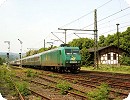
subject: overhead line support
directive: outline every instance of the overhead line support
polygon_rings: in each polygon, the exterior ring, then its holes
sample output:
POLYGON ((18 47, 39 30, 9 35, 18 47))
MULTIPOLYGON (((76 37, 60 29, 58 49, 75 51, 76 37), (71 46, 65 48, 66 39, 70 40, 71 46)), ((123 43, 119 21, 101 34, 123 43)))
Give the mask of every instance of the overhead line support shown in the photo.
POLYGON ((98 31, 96 30, 90 30, 78 29, 66 29, 58 28, 58 30, 64 30, 65 32, 65 45, 66 43, 66 34, 67 30, 80 31, 98 31))
POLYGON ((97 28, 97 10, 95 8, 94 13, 94 43, 95 41, 94 46, 94 67, 98 68, 98 36, 97 33, 98 35, 97 31, 98 33, 97 28))

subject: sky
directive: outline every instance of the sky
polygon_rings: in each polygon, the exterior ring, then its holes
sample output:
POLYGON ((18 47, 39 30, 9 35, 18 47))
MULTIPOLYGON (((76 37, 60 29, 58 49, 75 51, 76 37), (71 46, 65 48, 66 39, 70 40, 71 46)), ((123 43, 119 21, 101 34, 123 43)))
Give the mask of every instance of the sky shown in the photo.
MULTIPOLYGON (((44 38, 46 42, 46 47, 48 47, 51 45, 47 42, 53 42, 53 46, 58 46, 63 43, 60 41, 54 41, 58 39, 52 34, 54 34, 63 41, 65 41, 64 36, 65 35, 63 30, 58 30, 58 28, 67 29, 77 29, 94 30, 94 9, 97 9, 97 18, 98 36, 112 34, 116 33, 116 24, 119 23, 119 31, 122 32, 126 30, 129 25, 130 27, 130 0, 77 0, 0 0, 0 52, 8 52, 8 43, 4 43, 4 41, 10 41, 10 52, 17 53, 21 52, 21 50, 20 52, 21 46, 20 41, 22 41, 22 52, 27 52, 30 49, 38 49, 44 47, 44 38)), ((72 40, 81 37, 88 38, 92 38, 93 40, 93 31, 90 32, 86 31, 67 31, 67 40, 66 38, 67 43, 72 40), (78 37, 72 33, 77 33, 78 37), (86 34, 81 34, 84 33, 86 34)))

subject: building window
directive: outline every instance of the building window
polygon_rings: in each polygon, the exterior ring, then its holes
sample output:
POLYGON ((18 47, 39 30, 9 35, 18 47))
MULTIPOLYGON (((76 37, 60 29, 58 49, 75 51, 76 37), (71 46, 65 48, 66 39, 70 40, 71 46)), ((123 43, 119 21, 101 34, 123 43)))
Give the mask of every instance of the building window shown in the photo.
POLYGON ((109 54, 107 54, 107 59, 110 60, 111 60, 111 55, 109 54))
POLYGON ((116 60, 116 54, 113 54, 113 60, 116 60))

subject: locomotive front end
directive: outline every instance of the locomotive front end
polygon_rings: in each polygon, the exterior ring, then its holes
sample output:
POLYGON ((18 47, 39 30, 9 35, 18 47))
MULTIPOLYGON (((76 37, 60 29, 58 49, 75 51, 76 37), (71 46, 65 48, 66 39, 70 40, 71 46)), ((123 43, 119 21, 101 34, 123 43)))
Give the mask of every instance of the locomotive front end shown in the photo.
POLYGON ((73 71, 78 70, 76 71, 80 70, 81 61, 81 57, 79 52, 79 48, 77 47, 67 47, 69 48, 65 48, 65 52, 66 58, 65 62, 66 66, 70 69, 69 70, 73 71))

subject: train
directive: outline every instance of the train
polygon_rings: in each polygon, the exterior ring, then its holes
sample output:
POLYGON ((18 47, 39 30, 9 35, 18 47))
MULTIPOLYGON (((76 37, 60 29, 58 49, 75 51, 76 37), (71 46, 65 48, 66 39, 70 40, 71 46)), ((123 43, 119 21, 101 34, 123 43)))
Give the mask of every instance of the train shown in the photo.
POLYGON ((12 65, 18 65, 22 64, 23 67, 42 68, 40 69, 49 70, 60 72, 79 72, 80 70, 81 62, 81 58, 79 47, 70 47, 66 46, 68 47, 60 47, 46 51, 45 51, 41 53, 26 57, 23 58, 18 60, 13 61, 12 65))

